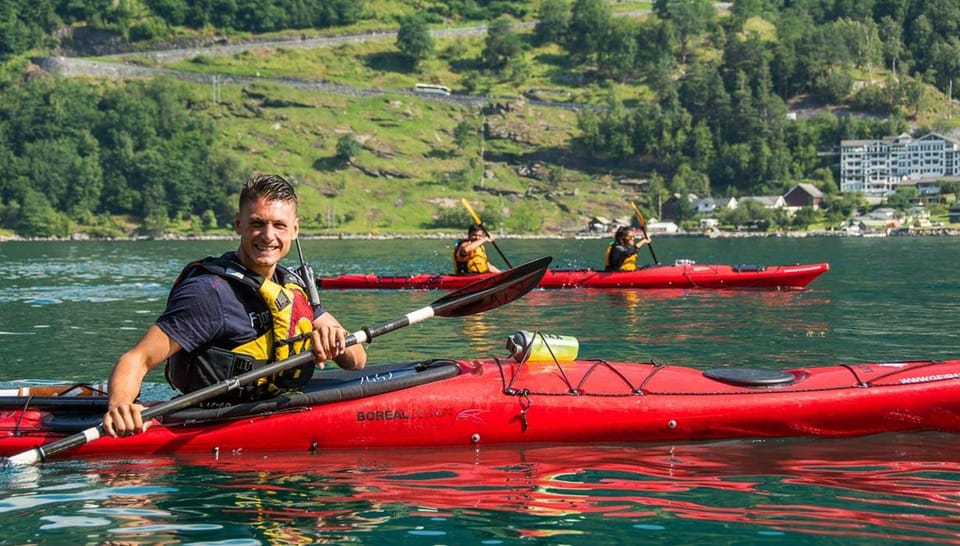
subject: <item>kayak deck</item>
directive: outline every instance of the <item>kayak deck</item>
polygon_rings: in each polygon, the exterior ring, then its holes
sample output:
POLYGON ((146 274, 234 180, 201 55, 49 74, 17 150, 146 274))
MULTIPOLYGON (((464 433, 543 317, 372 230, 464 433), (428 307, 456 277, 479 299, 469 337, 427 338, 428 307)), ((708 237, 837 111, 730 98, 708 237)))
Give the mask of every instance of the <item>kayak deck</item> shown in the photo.
MULTIPOLYGON (((71 456, 292 451, 364 447, 377 448, 549 443, 651 442, 810 436, 841 437, 890 432, 933 430, 960 432, 960 360, 851 364, 779 371, 724 369, 705 370, 652 363, 622 363, 599 360, 518 363, 511 360, 487 359, 479 360, 440 360, 373 366, 362 372, 325 371, 300 394, 244 406, 183 410, 154 423, 147 432, 127 438, 101 438, 70 451, 71 456)), ((47 443, 98 421, 104 409, 44 405, 22 400, 18 408, 6 403, 0 409, 0 455, 9 456, 47 443)))

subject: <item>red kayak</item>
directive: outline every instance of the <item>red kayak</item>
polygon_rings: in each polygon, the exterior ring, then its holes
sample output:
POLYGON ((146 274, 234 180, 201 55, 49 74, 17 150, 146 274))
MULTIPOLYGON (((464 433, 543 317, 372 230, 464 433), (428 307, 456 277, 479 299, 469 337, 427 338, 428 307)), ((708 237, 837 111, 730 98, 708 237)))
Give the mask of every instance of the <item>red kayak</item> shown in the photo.
MULTIPOLYGON (((126 438, 101 438, 65 452, 70 457, 245 452, 305 452, 337 448, 402 448, 515 444, 590 444, 604 442, 668 442, 747 438, 800 437, 846 437, 879 433, 930 430, 960 432, 960 360, 846 364, 779 371, 734 368, 698 369, 650 363, 627 363, 592 360, 519 362, 497 358, 478 360, 437 360, 373 366, 361 372, 331 370, 320 372, 303 392, 265 401, 220 408, 180 410, 154 422, 147 432, 126 438)), ((103 395, 84 396, 0 396, 0 456, 14 456, 97 424, 107 403, 103 395)))
MULTIPOLYGON (((737 289, 741 288, 762 289, 801 289, 806 287, 818 277, 830 269, 828 263, 762 266, 754 265, 701 265, 693 263, 681 263, 674 265, 652 265, 630 272, 611 272, 588 269, 562 270, 552 269, 547 271, 537 286, 542 289, 587 288, 622 288, 737 289)), ((368 274, 346 274, 333 277, 316 278, 320 289, 430 289, 449 290, 458 289, 476 280, 494 274, 468 275, 438 274, 422 274, 406 276, 395 276, 368 274)))

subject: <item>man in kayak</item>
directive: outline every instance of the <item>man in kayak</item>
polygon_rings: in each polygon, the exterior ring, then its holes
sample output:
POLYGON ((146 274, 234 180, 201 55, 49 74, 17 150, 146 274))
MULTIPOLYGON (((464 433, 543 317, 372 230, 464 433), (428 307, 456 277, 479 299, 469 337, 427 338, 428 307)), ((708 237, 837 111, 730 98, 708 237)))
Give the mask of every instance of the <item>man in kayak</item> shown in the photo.
POLYGON ((488 242, 493 242, 493 237, 478 224, 472 224, 468 230, 468 238, 457 242, 454 252, 455 274, 498 273, 502 272, 498 268, 489 262, 485 249, 484 244, 488 242))
POLYGON ((315 362, 267 378, 232 395, 228 402, 257 400, 302 387, 313 373, 314 366, 322 368, 325 361, 332 360, 344 369, 360 369, 366 365, 366 353, 361 344, 345 347, 346 331, 334 316, 318 305, 312 309, 303 280, 279 263, 290 251, 299 233, 298 200, 292 185, 280 176, 262 175, 248 179, 241 192, 234 227, 240 238, 239 248, 218 258, 207 258, 187 265, 173 284, 165 310, 137 344, 119 358, 108 383, 109 405, 103 420, 104 432, 111 436, 129 435, 146 429, 141 414, 143 407, 135 402, 145 375, 166 360, 168 381, 183 392, 190 392, 302 351, 311 349, 315 354, 315 362))
POLYGON ((605 258, 605 271, 635 271, 637 268, 637 253, 642 246, 651 242, 651 240, 648 235, 643 238, 639 242, 635 242, 635 232, 633 228, 628 226, 622 226, 615 232, 615 240, 608 245, 605 258))

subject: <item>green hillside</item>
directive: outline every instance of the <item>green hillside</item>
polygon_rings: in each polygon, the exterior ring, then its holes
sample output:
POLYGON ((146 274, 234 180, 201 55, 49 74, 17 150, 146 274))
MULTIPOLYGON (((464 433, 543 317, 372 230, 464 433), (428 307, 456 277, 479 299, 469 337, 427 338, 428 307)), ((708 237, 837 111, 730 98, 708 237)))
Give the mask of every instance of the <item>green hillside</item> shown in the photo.
MULTIPOLYGON (((772 1, 714 5, 706 0, 610 3, 599 0, 523 2, 331 2, 344 24, 261 33, 209 26, 223 13, 178 10, 173 0, 120 5, 127 18, 102 18, 100 35, 80 20, 58 35, 62 44, 98 52, 104 43, 141 51, 91 59, 153 71, 154 84, 93 72, 62 85, 27 60, 50 54, 42 48, 7 57, 0 125, 12 174, 0 187, 2 230, 36 235, 84 232, 97 236, 131 233, 223 233, 229 229, 232 195, 243 178, 254 172, 278 172, 298 183, 306 232, 320 234, 459 232, 471 220, 459 200, 468 197, 488 224, 509 233, 567 233, 585 229, 591 216, 631 218, 635 201, 648 218, 660 217, 660 205, 673 194, 728 196, 781 194, 800 181, 812 183, 827 194, 827 210, 803 217, 803 226, 775 217, 770 227, 800 228, 839 221, 860 201, 837 193, 835 148, 843 138, 876 138, 906 131, 951 133, 957 128, 944 78, 952 71, 948 50, 921 46, 950 42, 949 21, 960 21, 960 10, 940 12, 925 36, 910 18, 928 5, 888 14, 884 3, 865 9, 837 6, 826 11, 813 0, 785 8, 772 1), (450 97, 412 93, 416 82, 443 84, 453 91, 450 97), (196 47, 184 55, 153 54, 158 44, 196 47)), ((690 211, 681 211, 684 223, 696 222, 690 211)))
MULTIPOLYGON (((601 100, 597 95, 551 85, 546 65, 520 89, 491 77, 481 106, 463 105, 409 92, 418 81, 440 82, 453 88, 455 96, 463 92, 463 76, 455 74, 442 59, 432 59, 414 73, 390 66, 389 58, 397 53, 394 40, 372 40, 357 44, 310 49, 256 48, 231 56, 203 55, 163 66, 180 71, 257 78, 256 83, 240 85, 198 86, 194 93, 215 119, 224 144, 238 154, 248 171, 279 170, 299 183, 304 202, 303 215, 308 231, 403 233, 459 229, 470 219, 458 200, 468 197, 488 223, 501 224, 511 232, 572 231, 584 229, 591 216, 631 216, 629 200, 638 198, 631 186, 618 183, 637 174, 635 169, 571 153, 577 133, 578 110, 559 104, 533 105, 525 96, 558 100, 577 105, 601 100), (285 78, 332 83, 384 93, 373 97, 306 91, 282 84, 285 78), (361 147, 348 163, 336 158, 338 140, 350 135, 361 147), (458 143, 455 129, 462 123, 470 127, 469 137, 458 143)), ((480 55, 483 37, 436 42, 438 51, 462 47, 460 56, 480 55)), ((126 61, 159 66, 141 56, 129 55, 126 61)))

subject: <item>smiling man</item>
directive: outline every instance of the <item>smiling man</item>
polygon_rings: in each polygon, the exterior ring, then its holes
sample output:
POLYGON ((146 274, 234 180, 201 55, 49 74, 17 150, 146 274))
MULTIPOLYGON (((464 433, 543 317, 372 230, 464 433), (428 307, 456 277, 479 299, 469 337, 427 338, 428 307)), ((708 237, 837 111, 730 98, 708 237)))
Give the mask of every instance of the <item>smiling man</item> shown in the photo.
POLYGON ((290 251, 299 234, 298 199, 291 184, 278 175, 260 175, 248 180, 241 191, 234 227, 240 238, 239 248, 218 258, 207 258, 188 264, 177 278, 168 298, 166 309, 136 345, 119 358, 108 381, 109 407, 102 424, 107 435, 126 436, 146 429, 141 414, 143 407, 135 402, 145 375, 166 360, 168 381, 184 393, 190 392, 306 350, 313 350, 316 361, 272 376, 216 400, 220 404, 257 400, 301 388, 311 377, 315 366, 322 367, 328 359, 347 369, 361 369, 366 364, 366 353, 361 344, 345 347, 346 331, 334 316, 319 306, 311 307, 303 280, 279 263, 290 251))

